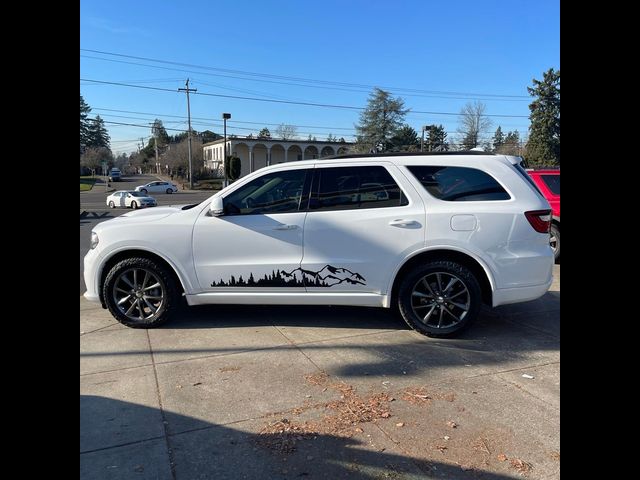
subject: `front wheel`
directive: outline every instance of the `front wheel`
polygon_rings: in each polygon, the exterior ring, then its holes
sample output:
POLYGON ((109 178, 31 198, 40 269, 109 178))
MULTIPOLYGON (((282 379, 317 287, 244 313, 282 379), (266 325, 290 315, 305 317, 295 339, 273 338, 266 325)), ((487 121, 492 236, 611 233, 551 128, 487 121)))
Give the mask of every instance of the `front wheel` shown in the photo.
POLYGON ((136 201, 132 201, 131 204, 132 209, 134 209, 134 210, 138 208, 138 205, 136 201))
POLYGON ((473 272, 465 266, 456 262, 440 260, 414 267, 401 281, 398 293, 398 304, 401 315, 407 324, 412 328, 422 334, 435 337, 448 337, 458 333, 468 326, 478 315, 481 307, 482 297, 479 283, 473 272))
POLYGON ((176 281, 169 271, 162 265, 151 259, 134 257, 121 261, 112 267, 108 273, 103 288, 103 296, 110 312, 120 323, 133 328, 151 328, 156 327, 167 321, 178 306, 180 297, 176 281))
POLYGON ((174 191, 170 188, 169 187, 166 191, 167 194, 172 194, 173 192, 174 191))
POLYGON ((115 209, 115 205, 113 201, 110 201, 109 203, 109 207, 113 209, 114 207, 115 209))

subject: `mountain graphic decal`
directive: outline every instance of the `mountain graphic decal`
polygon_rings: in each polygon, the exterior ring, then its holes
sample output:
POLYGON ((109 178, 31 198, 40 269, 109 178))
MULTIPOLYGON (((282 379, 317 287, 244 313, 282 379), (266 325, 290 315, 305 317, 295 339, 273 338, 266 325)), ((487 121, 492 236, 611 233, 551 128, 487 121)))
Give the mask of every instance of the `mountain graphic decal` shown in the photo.
POLYGON ((313 271, 301 268, 297 268, 289 272, 282 270, 274 270, 270 275, 266 274, 261 278, 256 279, 252 272, 246 281, 241 275, 237 279, 234 275, 226 282, 222 279, 218 282, 213 281, 210 287, 330 287, 343 283, 357 285, 366 285, 366 279, 361 275, 341 267, 335 267, 331 265, 326 265, 318 271, 313 271))

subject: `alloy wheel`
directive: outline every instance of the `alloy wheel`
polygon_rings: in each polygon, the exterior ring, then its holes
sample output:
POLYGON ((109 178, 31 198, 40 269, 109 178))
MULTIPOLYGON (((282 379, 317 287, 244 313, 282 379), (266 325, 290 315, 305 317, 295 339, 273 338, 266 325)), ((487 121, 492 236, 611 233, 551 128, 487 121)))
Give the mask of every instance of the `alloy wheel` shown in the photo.
POLYGON ((163 307, 165 295, 165 288, 163 284, 155 273, 149 270, 141 268, 132 268, 124 271, 118 276, 115 282, 112 295, 115 304, 122 314, 126 316, 129 320, 137 321, 149 319, 158 313, 163 307))
POLYGON ((426 325, 436 328, 449 328, 459 323, 465 318, 471 307, 471 299, 469 291, 464 282, 458 276, 445 272, 435 272, 422 277, 413 288, 411 296, 411 304, 414 314, 426 325))

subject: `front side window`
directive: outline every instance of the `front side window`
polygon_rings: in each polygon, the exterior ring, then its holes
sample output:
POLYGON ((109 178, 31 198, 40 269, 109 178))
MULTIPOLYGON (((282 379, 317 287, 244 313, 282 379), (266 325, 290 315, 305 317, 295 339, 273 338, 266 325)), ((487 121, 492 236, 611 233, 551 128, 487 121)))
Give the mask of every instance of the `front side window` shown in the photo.
POLYGON ((414 165, 406 167, 432 196, 447 201, 486 201, 507 200, 511 198, 507 192, 493 177, 481 170, 475 168, 414 165))
POLYGON ((301 200, 308 169, 293 170, 276 172, 263 175, 244 185, 224 198, 224 210, 226 215, 239 215, 283 213, 298 212, 301 200))
POLYGON ((381 166, 319 168, 315 171, 313 191, 309 209, 317 211, 393 207, 408 205, 408 200, 388 171, 381 166))

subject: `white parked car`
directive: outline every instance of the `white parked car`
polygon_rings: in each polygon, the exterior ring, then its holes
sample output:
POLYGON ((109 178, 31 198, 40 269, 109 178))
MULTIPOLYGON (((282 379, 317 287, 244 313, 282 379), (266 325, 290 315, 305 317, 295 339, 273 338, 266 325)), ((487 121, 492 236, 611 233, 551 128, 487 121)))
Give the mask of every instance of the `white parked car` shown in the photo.
POLYGON ((162 207, 123 215, 95 226, 92 231, 91 248, 84 260, 85 298, 102 303, 121 324, 144 329, 162 324, 174 314, 183 295, 189 305, 212 304, 264 304, 345 305, 398 308, 405 321, 415 330, 430 336, 448 336, 459 332, 476 318, 483 303, 494 306, 537 299, 551 286, 554 255, 549 245, 550 207, 519 164, 520 157, 471 152, 455 152, 447 154, 368 155, 280 164, 255 171, 197 205, 162 207))
POLYGON ((161 181, 154 181, 141 186, 137 186, 134 190, 144 193, 165 193, 169 194, 177 192, 178 190, 177 186, 173 183, 161 181))
POLYGON ((111 208, 122 207, 134 209, 148 207, 154 207, 158 204, 154 198, 138 191, 127 191, 123 190, 121 191, 117 191, 108 196, 105 203, 111 208))

